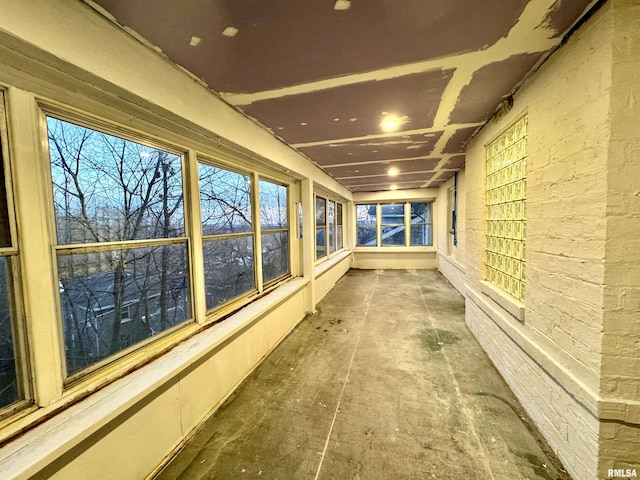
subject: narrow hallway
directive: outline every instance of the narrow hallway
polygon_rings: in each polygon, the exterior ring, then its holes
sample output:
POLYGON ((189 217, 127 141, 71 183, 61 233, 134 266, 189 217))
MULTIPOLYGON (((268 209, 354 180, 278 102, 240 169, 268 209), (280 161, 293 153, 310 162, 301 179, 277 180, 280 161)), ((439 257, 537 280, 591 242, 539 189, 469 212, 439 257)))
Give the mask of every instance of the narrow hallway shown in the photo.
POLYGON ((157 479, 394 479, 488 479, 503 480, 534 479, 561 480, 569 478, 465 325, 464 320, 464 300, 437 271, 350 270, 319 305, 317 313, 307 318, 282 342, 164 470, 157 479))

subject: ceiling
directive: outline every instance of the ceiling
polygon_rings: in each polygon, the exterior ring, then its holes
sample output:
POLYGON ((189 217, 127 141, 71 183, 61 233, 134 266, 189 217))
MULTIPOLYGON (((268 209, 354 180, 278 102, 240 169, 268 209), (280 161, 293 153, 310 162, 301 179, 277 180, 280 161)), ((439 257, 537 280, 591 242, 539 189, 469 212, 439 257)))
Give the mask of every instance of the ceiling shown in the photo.
POLYGON ((253 118, 354 192, 439 186, 465 165, 465 144, 558 44, 572 27, 598 2, 589 0, 350 0, 93 0, 120 25, 133 30, 169 58, 198 77, 226 101, 253 118), (396 176, 388 175, 393 166, 396 176))

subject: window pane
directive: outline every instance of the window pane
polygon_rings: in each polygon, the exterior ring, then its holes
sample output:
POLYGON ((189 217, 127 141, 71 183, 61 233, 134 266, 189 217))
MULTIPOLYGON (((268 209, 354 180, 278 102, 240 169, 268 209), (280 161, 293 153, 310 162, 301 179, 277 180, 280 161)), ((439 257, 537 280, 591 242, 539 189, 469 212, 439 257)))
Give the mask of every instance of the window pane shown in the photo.
POLYGON ((432 245, 432 226, 429 224, 420 224, 416 225, 411 225, 411 232, 410 245, 432 245))
POLYGON ((249 176, 214 167, 206 164, 199 164, 199 179, 201 215, 203 235, 213 235, 244 232, 251 232, 252 224, 251 201, 250 193, 251 189, 251 180, 249 176))
POLYGON ((0 247, 10 247, 12 242, 11 243, 10 227, 5 182, 4 167, 1 149, 0 150, 0 247))
POLYGON ((329 252, 331 253, 336 251, 335 227, 336 215, 336 203, 333 201, 328 201, 328 224, 329 228, 328 233, 328 242, 329 252))
POLYGON ((400 225, 398 226, 382 226, 382 231, 381 235, 382 245, 394 245, 405 246, 405 225, 400 225))
POLYGON ((432 232, 431 203, 427 202, 423 202, 419 203, 411 203, 411 220, 410 245, 432 245, 432 232))
POLYGON ((18 384, 18 379, 12 330, 12 307, 11 270, 9 258, 0 257, 0 408, 15 402, 21 398, 20 390, 18 384))
POLYGON ((141 341, 188 320, 191 316, 187 251, 186 245, 180 244, 62 256, 58 257, 59 287, 61 301, 68 373, 75 372, 141 341))
POLYGON ((175 237, 183 236, 185 231, 183 205, 181 157, 170 153, 53 118, 48 116, 47 120, 57 239, 58 244, 92 243, 100 242, 175 237))
POLYGON ((404 225, 404 204, 382 204, 381 207, 381 216, 382 214, 381 223, 383 225, 404 225))
POLYGON ((368 205, 357 205, 356 208, 357 230, 357 245, 375 246, 377 245, 376 236, 376 204, 370 204, 368 205))
POLYGON ((206 241, 203 246, 205 278, 206 300, 207 309, 212 309, 230 300, 255 289, 254 259, 253 246, 253 235, 218 240, 206 241))
POLYGON ((326 228, 321 228, 316 230, 316 259, 319 259, 327 255, 326 244, 326 228))
POLYGON ((262 234, 262 251, 263 273, 263 282, 266 283, 273 279, 281 276, 289 272, 289 256, 288 233, 282 232, 271 234, 262 234))
POLYGON ((287 228, 287 187, 285 186, 262 180, 259 183, 260 196, 259 200, 260 204, 261 227, 263 230, 276 229, 283 229, 287 228))
POLYGON ((343 241, 343 208, 342 204, 338 203, 337 206, 337 214, 336 246, 337 250, 341 250, 344 246, 343 241))
POLYGON ((326 226, 326 199, 320 197, 316 197, 316 226, 326 226))
POLYGON ((329 201, 328 204, 328 224, 330 225, 334 225, 335 223, 335 215, 336 205, 334 201, 329 201))
POLYGON ((420 223, 432 223, 431 216, 431 204, 427 202, 422 203, 411 203, 411 224, 420 223))
POLYGON ((332 224, 329 227, 329 249, 330 253, 334 252, 336 251, 335 232, 335 228, 332 224))

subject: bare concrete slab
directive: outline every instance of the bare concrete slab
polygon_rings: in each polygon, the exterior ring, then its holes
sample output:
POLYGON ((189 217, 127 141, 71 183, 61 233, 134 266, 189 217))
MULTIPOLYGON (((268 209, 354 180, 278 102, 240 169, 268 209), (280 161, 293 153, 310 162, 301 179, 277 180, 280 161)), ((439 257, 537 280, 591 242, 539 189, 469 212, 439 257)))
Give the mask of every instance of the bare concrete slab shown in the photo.
POLYGON ((161 479, 362 479, 569 480, 568 476, 463 322, 464 300, 437 271, 390 271, 350 270, 318 306, 318 312, 304 320, 263 363, 223 407, 206 424, 157 478, 161 479))

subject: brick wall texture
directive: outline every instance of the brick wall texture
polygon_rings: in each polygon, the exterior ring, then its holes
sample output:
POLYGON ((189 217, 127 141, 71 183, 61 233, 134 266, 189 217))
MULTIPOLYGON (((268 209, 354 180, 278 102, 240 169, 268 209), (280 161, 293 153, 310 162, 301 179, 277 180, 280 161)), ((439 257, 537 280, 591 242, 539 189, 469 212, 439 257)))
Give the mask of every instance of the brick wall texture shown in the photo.
POLYGON ((465 268, 464 282, 467 293, 467 323, 575 480, 605 479, 609 468, 636 468, 640 476, 640 30, 640 0, 609 0, 557 50, 515 95, 512 109, 491 121, 468 146, 464 188, 465 203, 463 251, 457 252, 465 268), (485 166, 484 146, 525 112, 528 116, 526 275, 524 322, 519 321, 485 294, 481 277, 484 242, 485 166))

